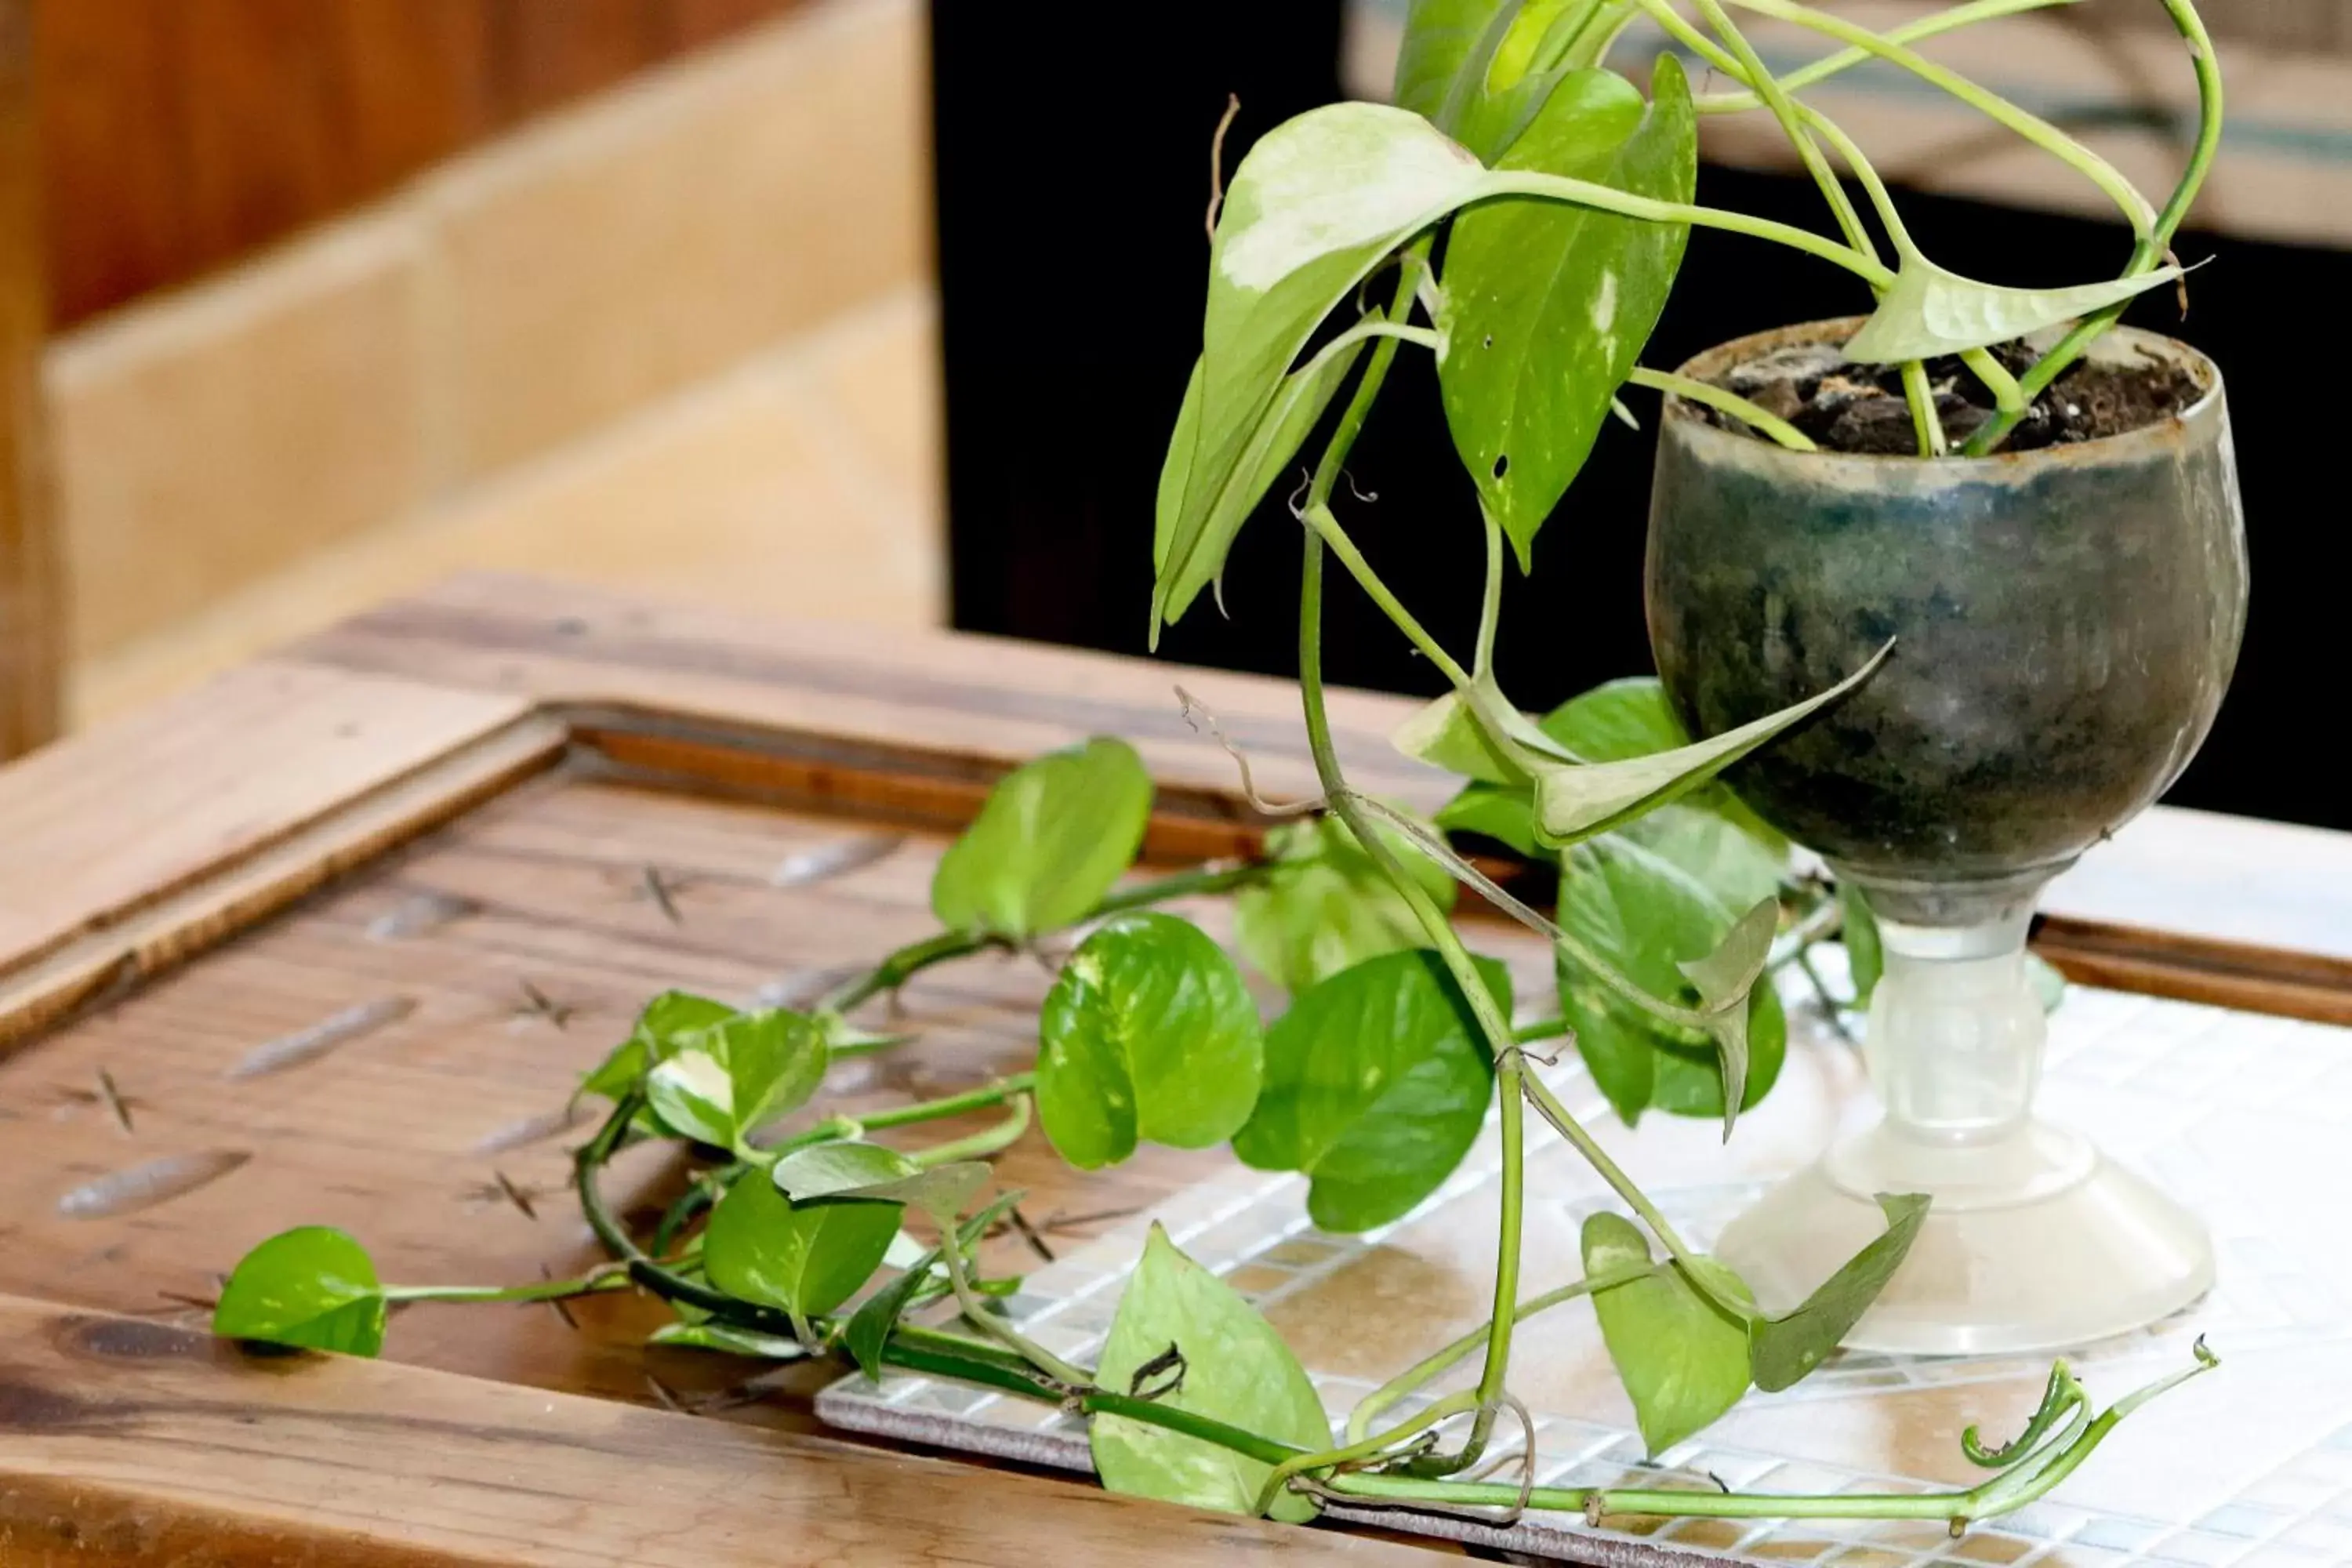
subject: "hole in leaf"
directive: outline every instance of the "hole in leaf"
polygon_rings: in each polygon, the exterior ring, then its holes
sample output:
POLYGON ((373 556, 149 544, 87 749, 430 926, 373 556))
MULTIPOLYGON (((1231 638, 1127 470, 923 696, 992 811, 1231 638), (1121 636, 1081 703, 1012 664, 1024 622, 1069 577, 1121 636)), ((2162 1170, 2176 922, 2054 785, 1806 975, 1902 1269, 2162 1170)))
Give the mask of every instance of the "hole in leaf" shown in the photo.
POLYGON ((1498 481, 1504 479, 1508 469, 1509 460, 1507 455, 1498 455, 1492 467, 1492 477, 1498 481))
POLYGON ((1491 349, 1494 345, 1494 336, 1490 333, 1485 335, 1483 341, 1483 346, 1491 349))

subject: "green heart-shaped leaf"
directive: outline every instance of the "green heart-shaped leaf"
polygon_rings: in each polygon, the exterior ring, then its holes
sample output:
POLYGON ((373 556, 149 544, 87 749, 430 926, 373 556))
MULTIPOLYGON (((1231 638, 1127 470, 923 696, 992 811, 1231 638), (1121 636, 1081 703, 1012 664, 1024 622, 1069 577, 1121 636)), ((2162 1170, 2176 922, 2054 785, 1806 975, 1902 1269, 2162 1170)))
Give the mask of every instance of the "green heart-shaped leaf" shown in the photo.
POLYGON ((1096 1169, 1128 1158, 1140 1139, 1181 1148, 1206 1148, 1226 1142, 1246 1121, 1257 1097, 1262 1069, 1262 1033, 1256 1009, 1238 971, 1218 945, 1189 921, 1152 910, 1117 916, 1092 933, 1068 959, 1041 1009, 1036 1102, 1044 1131, 1066 1161, 1081 1169, 1096 1169))
POLYGON ((383 1342, 388 1306, 373 1265, 366 1251, 348 1234, 328 1226, 306 1226, 281 1233, 259 1244, 241 1260, 223 1288, 213 1318, 213 1332, 225 1337, 371 1356, 378 1355, 383 1342))
POLYGON ((735 1182, 714 1208, 704 1234, 703 1262, 711 1284, 735 1298, 809 1317, 828 1312, 856 1292, 881 1264, 898 1230, 901 1211, 898 1204, 880 1201, 819 1201, 796 1206, 771 1182, 753 1177, 735 1182))
POLYGON ((1916 254, 1903 256, 1895 284, 1883 295, 1874 314, 1843 348, 1846 358, 1861 363, 1895 363, 1928 359, 2005 342, 2113 305, 2181 277, 2180 267, 2168 266, 2134 276, 2067 288, 2032 289, 1985 284, 1956 275, 1916 254))
POLYGON ((1755 1384, 1769 1392, 1793 1386, 1825 1361, 1876 1299, 1905 1259, 1927 1217, 1930 1203, 1928 1196, 1879 1194, 1877 1200, 1888 1221, 1887 1229, 1863 1248, 1792 1311, 1774 1319, 1757 1318, 1748 1325, 1748 1354, 1755 1384))
POLYGON ((808 1017, 786 1009, 736 1013, 701 1031, 677 1036, 670 1053, 646 1074, 646 1089, 651 1110, 673 1133, 719 1147, 742 1151, 751 1132, 803 1104, 821 1082, 828 1061, 824 1032, 808 1017))
POLYGON ((975 820, 941 858, 930 889, 933 912, 949 930, 1021 941, 1073 923, 1088 913, 1133 862, 1149 818, 1153 792, 1150 778, 1132 748, 1115 739, 1097 737, 1081 746, 1043 755, 1005 776, 992 791, 975 820))
MULTIPOLYGON (((1329 1420, 1302 1367, 1269 1324, 1231 1287, 1184 1256, 1154 1222, 1143 1255, 1123 1289, 1096 1376, 1100 1386, 1116 1393, 1146 1392, 1176 1380, 1167 1357, 1181 1357, 1181 1380, 1160 1394, 1158 1403, 1317 1452, 1330 1443, 1329 1420), (1160 1373, 1145 1373, 1139 1391, 1136 1378, 1148 1366, 1162 1366, 1160 1373)), ((1108 1490, 1229 1513, 1249 1514, 1273 1468, 1204 1440, 1119 1416, 1097 1414, 1090 1422, 1090 1443, 1097 1469, 1108 1490)), ((1310 1499, 1285 1492, 1269 1510, 1276 1519, 1302 1522, 1315 1513, 1310 1499)))
MULTIPOLYGON (((1267 834, 1266 848, 1275 868, 1268 879, 1234 896, 1234 942, 1244 955, 1259 971, 1296 995, 1369 957, 1421 947, 1428 939, 1412 910, 1341 820, 1328 815, 1312 822, 1290 825, 1267 834)), ((1451 875, 1419 851, 1405 836, 1377 823, 1373 831, 1430 898, 1443 909, 1452 909, 1457 889, 1451 875)))
MULTIPOLYGON (((1653 1458, 1706 1426, 1738 1403, 1749 1386, 1747 1328, 1696 1287, 1676 1265, 1594 1292, 1593 1300, 1609 1353, 1633 1405, 1647 1450, 1653 1458)), ((1587 1278, 1652 1263, 1649 1241, 1628 1219, 1602 1211, 1587 1218, 1581 1235, 1582 1263, 1587 1278)), ((1692 1265, 1707 1272, 1709 1289, 1741 1301, 1751 1300, 1747 1287, 1730 1268, 1701 1258, 1692 1265)))
MULTIPOLYGON (((1589 454, 1618 389, 1638 362, 1672 287, 1686 241, 1687 226, 1647 222, 1544 199, 1509 198, 1479 204, 1456 218, 1446 251, 1439 324, 1446 341, 1439 369, 1446 415, 1458 453, 1478 488, 1484 509, 1514 543, 1523 570, 1530 564, 1532 541, 1589 454)), ((1623 78, 1598 68, 1572 72, 1562 78, 1498 166, 1578 177, 1659 200, 1687 203, 1696 192, 1696 119, 1680 66, 1668 55, 1657 63, 1650 103, 1623 78)))
MULTIPOLYGON (((1416 950, 1366 960, 1301 994, 1265 1036, 1265 1082, 1255 1110, 1233 1144, 1235 1154, 1254 1169, 1299 1171, 1310 1176, 1309 1215, 1324 1229, 1354 1233, 1402 1216, 1444 1182, 1475 1142, 1493 1092, 1493 1058, 1470 1007, 1436 953, 1416 950)), ((1480 958, 1477 968, 1493 1001, 1507 1015, 1510 1004, 1508 975, 1500 963, 1480 958)))
MULTIPOLYGON (((1682 1005, 1705 1005, 1682 966, 1716 952, 1738 923, 1721 900, 1681 869, 1618 834, 1575 847, 1564 856, 1555 919, 1598 957, 1654 996, 1682 1005)), ((1630 1125, 1648 1108, 1696 1117, 1725 1115, 1724 1064, 1717 1044, 1706 1036, 1662 1023, 1622 999, 1563 953, 1559 970, 1561 1014, 1575 1033, 1578 1050, 1609 1102, 1630 1125)), ((1769 985, 1754 985, 1743 1016, 1747 1065, 1743 1108, 1756 1104, 1775 1083, 1785 1057, 1786 1023, 1778 995, 1769 985)))

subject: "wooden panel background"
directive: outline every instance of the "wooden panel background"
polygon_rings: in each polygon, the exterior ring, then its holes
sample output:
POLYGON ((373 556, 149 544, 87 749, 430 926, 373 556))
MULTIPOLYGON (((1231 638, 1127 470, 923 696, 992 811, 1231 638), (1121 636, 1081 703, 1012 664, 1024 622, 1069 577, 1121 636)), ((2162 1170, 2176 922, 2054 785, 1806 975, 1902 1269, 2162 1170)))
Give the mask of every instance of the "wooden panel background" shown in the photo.
POLYGON ((38 0, 36 31, 53 321, 65 326, 147 291, 184 281, 381 192, 410 174, 514 123, 788 9, 800 0, 38 0))

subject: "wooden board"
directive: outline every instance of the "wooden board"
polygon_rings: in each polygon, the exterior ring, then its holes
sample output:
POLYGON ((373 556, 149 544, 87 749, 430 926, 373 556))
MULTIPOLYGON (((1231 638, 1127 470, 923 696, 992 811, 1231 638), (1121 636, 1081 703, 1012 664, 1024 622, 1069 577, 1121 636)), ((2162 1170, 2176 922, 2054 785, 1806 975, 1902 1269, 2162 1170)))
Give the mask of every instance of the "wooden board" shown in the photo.
MULTIPOLYGON (((577 1268, 594 1254, 563 1181, 567 1091, 661 987, 804 998, 832 977, 930 929, 926 889, 938 851, 1000 772, 1036 752, 1102 731, 1133 739, 1163 784, 1146 857, 1174 864, 1248 849, 1260 829, 1221 746, 1179 716, 1179 682, 1213 709, 1276 795, 1311 784, 1287 684, 974 638, 774 626, 514 579, 470 579, 367 616, 174 702, 0 771, 0 1292, 168 1326, 200 1322, 217 1273, 258 1237, 306 1220, 345 1225, 400 1283, 511 1282, 577 1268), (788 859, 835 845, 855 849, 836 876, 778 887, 788 859)), ((530 1475, 585 1448, 583 1474, 655 1449, 721 1454, 730 1475, 771 1462, 773 1438, 652 1436, 684 1418, 577 1403, 580 1394, 803 1431, 824 1368, 796 1368, 745 1389, 741 1363, 640 1346, 659 1309, 619 1295, 573 1309, 414 1307, 394 1321, 390 1366, 279 1373, 185 1349, 81 1367, 49 1308, 0 1307, 0 1563, 56 1550, 58 1498, 84 1523, 122 1521, 119 1562, 166 1561, 194 1529, 246 1543, 283 1542, 338 1459, 321 1434, 373 1447, 441 1427, 370 1411, 481 1407, 502 1460, 530 1475), (194 1431, 146 1409, 148 1376, 204 1384, 182 1411, 301 1409, 189 1479, 171 1458, 194 1431), (68 1374, 121 1394, 138 1419, 60 1415, 54 1389, 68 1374), (295 1389, 333 1389, 329 1412, 280 1405, 295 1389), (541 1404, 553 1419, 541 1437, 519 1435, 541 1404)), ((2226 982, 2258 1001, 2317 1012, 2345 1005, 2326 967, 2352 884, 2342 844, 2316 835, 2261 876, 2270 911, 2210 935, 2243 856, 2197 883, 2172 852, 2140 873, 2150 918, 2183 917, 2159 937, 2106 931, 2095 961, 2176 993, 2226 982), (2243 937, 2287 928, 2295 912, 2326 929, 2300 954, 2243 937)), ((523 1509, 491 1479, 403 1507, 318 1513, 305 1549, 404 1561, 640 1561, 613 1530, 700 1539, 706 1492, 641 1489, 630 1524, 593 1508, 522 1548, 495 1536, 497 1510, 523 1509)), ((825 1445, 824 1476, 761 1483, 862 1500, 924 1492, 911 1513, 857 1503, 868 1552, 1010 1559, 1035 1541, 1126 1533, 1136 1554, 1190 1528, 1177 1513, 1046 1487, 971 1538, 941 1512, 955 1489, 895 1458, 825 1445)), ((843 1068, 810 1114, 881 1106, 965 1087, 1026 1061, 1044 969, 984 960, 926 975, 905 998, 918 1046, 843 1068)), ((1033 1133, 1001 1167, 1049 1250, 1148 1205, 1225 1156, 1154 1152, 1110 1173, 1070 1173, 1033 1133)), ((1335 693, 1339 743, 1365 788, 1429 805, 1447 785, 1384 745, 1409 702, 1335 693)), ((615 1195, 638 1209, 667 1199, 685 1172, 652 1149, 614 1174, 615 1195)), ((1340 1550, 1339 1538, 1217 1523, 1200 1549, 1340 1550)), ((2088 910, 2130 894, 2133 829, 2110 847, 2088 910)), ((992 1266, 1018 1268, 1027 1244, 1009 1233, 988 1243, 992 1266)), ((819 1531, 776 1560, 801 1561, 842 1544, 819 1531)), ((412 1462, 465 1473, 421 1437, 412 1462)), ((1527 942, 1499 923, 1479 939, 1496 952, 1527 942)), ((557 1513, 604 1493, 583 1478, 557 1513)))
POLYGON ((0 1299, 0 1563, 132 1568, 152 1564, 363 1563, 375 1568, 459 1563, 773 1568, 790 1563, 1426 1563, 1429 1553, 1402 1546, 1139 1502, 1057 1481, 729 1426, 441 1374, 314 1355, 255 1360, 201 1333, 0 1299))

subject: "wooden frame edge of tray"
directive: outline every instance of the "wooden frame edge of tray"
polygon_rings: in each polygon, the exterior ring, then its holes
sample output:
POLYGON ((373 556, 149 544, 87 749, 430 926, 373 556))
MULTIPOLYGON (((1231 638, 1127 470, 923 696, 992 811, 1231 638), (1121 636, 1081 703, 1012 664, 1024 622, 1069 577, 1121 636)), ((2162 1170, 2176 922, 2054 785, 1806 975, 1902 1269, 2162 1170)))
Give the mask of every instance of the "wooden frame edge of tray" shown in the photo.
POLYGON ((124 1568, 175 1563, 351 1563, 389 1568, 446 1564, 627 1563, 634 1568, 715 1568, 811 1562, 1087 1562, 1123 1566, 1171 1560, 1423 1563, 1426 1552, 1355 1534, 1290 1527, 1111 1495, 1088 1484, 905 1454, 392 1363, 310 1353, 262 1353, 196 1331, 0 1295, 0 1561, 124 1568))

